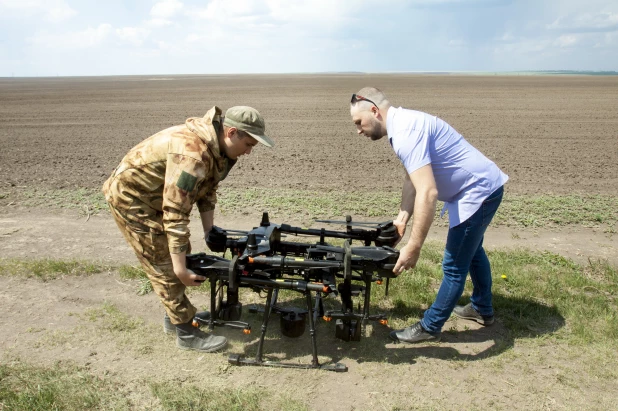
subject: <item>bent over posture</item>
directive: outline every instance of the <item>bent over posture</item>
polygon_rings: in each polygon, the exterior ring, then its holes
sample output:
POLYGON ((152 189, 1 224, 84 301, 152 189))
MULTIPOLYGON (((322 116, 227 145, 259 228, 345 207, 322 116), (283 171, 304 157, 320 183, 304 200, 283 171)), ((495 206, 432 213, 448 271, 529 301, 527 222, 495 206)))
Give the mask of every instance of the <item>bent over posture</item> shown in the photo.
POLYGON ((134 250, 154 289, 165 307, 164 328, 166 333, 176 333, 178 348, 210 352, 218 350, 227 344, 225 337, 207 334, 192 326, 193 319, 203 322, 209 318, 209 312, 198 313, 185 294, 185 286, 198 286, 206 279, 186 268, 186 254, 190 252, 189 231, 189 217, 194 204, 198 207, 205 236, 212 229, 218 183, 226 177, 239 156, 249 153, 258 142, 273 148, 274 142, 264 135, 265 127, 263 119, 256 109, 244 106, 230 107, 223 118, 220 109, 215 106, 207 112, 203 118, 188 118, 184 124, 166 129, 146 139, 130 150, 102 187, 112 215, 125 238, 134 250))
POLYGON ((392 340, 412 343, 422 341, 439 341, 442 327, 453 311, 459 317, 476 321, 484 325, 491 325, 494 320, 491 289, 492 283, 490 264, 483 248, 484 234, 502 199, 503 186, 509 178, 496 165, 470 144, 446 122, 432 115, 418 111, 392 107, 384 94, 376 88, 367 87, 352 95, 351 106, 351 115, 358 132, 376 141, 386 135, 391 146, 406 169, 404 178, 400 211, 394 223, 402 239, 410 217, 414 215, 409 242, 400 249, 400 256, 393 273, 400 274, 403 270, 415 267, 423 244, 434 218, 437 199, 444 202, 444 209, 449 215, 449 229, 442 264, 444 276, 436 299, 420 321, 407 328, 390 332, 392 340), (468 271, 473 283, 473 292, 470 305, 455 307, 463 292, 468 271))

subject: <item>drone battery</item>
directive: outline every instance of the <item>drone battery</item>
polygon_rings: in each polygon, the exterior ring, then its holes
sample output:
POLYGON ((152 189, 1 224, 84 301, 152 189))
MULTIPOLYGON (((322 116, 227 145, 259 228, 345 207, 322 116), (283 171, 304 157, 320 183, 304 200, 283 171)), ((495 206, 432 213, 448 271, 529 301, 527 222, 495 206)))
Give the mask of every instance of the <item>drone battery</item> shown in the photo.
POLYGON ((242 303, 230 304, 223 303, 223 305, 220 311, 219 318, 224 321, 236 321, 240 319, 242 312, 242 303))
POLYGON ((361 334, 361 330, 360 321, 354 320, 347 320, 337 319, 336 324, 335 336, 340 339, 344 341, 360 341, 361 334))
POLYGON ((282 334, 287 337, 294 338, 299 337, 304 334, 306 322, 306 313, 297 313, 293 311, 288 312, 284 313, 280 316, 280 326, 282 334))

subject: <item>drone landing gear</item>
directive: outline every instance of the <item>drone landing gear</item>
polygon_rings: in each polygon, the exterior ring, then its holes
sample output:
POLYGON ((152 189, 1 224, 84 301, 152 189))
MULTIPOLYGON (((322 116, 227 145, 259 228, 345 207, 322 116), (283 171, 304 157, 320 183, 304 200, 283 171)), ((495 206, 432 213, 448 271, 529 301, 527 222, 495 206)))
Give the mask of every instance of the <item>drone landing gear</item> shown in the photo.
POLYGON ((311 364, 297 364, 263 360, 263 349, 266 332, 271 313, 279 291, 275 289, 275 294, 273 299, 273 288, 268 288, 263 322, 261 328, 261 333, 257 348, 257 353, 255 359, 250 359, 244 358, 237 354, 230 355, 228 359, 229 363, 235 365, 261 366, 285 368, 312 369, 319 369, 338 372, 348 372, 347 366, 341 363, 329 364, 320 364, 318 360, 317 349, 317 343, 311 296, 310 291, 305 291, 307 305, 309 325, 312 348, 312 360, 311 364))

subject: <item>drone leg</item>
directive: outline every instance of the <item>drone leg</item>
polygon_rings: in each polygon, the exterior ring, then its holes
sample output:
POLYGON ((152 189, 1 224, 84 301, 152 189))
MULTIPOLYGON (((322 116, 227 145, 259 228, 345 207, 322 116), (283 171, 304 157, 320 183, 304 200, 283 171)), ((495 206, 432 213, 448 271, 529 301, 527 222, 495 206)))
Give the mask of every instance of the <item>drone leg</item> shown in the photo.
POLYGON ((322 299, 322 293, 318 291, 317 293, 316 291, 316 298, 314 307, 313 318, 313 322, 317 322, 318 318, 323 316, 324 314, 323 304, 322 299))
POLYGON ((278 298, 279 289, 277 288, 278 289, 274 289, 272 297, 270 306, 271 308, 271 313, 273 310, 276 314, 278 312, 277 309, 276 305, 278 298))
POLYGON ((211 313, 208 325, 210 331, 214 330, 215 322, 218 318, 218 314, 216 308, 216 284, 218 280, 214 277, 210 279, 210 313, 211 313))
POLYGON ((308 311, 310 334, 312 345, 312 366, 319 367, 319 363, 317 353, 317 341, 315 328, 315 324, 313 316, 312 309, 311 292, 306 290, 306 295, 308 311))
POLYGON ((257 349, 256 362, 261 363, 262 361, 262 354, 264 341, 270 315, 271 315, 271 300, 273 296, 273 289, 268 287, 268 292, 267 294, 265 310, 263 322, 261 328, 261 334, 257 349))
POLYGON ((364 328, 366 326, 369 320, 370 301, 371 285, 371 281, 365 281, 365 294, 364 298, 363 317, 362 323, 364 328))

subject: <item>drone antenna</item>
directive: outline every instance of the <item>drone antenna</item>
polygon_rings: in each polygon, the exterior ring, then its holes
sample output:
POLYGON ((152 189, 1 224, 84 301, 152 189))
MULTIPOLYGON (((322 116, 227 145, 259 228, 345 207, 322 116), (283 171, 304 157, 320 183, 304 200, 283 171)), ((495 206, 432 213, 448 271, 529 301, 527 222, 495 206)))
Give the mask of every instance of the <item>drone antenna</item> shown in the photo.
POLYGON ((269 217, 268 212, 263 212, 262 221, 261 220, 260 226, 261 226, 265 227, 270 225, 269 217))
POLYGON ((247 242, 247 246, 248 250, 252 252, 257 250, 258 247, 257 246, 256 237, 254 233, 252 233, 248 235, 247 242))

